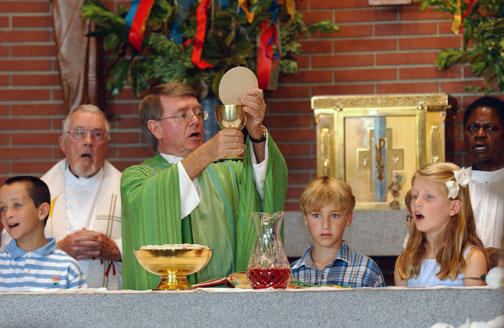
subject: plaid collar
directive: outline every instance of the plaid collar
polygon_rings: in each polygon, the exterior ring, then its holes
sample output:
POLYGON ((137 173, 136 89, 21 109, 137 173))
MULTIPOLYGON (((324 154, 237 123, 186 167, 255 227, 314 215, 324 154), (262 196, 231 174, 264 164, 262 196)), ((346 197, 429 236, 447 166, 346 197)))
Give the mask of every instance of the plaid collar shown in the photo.
MULTIPOLYGON (((351 262, 353 255, 351 250, 347 243, 343 240, 339 250, 333 261, 332 260, 331 265, 336 261, 340 260, 348 263, 351 262)), ((312 244, 305 252, 302 258, 298 261, 296 263, 291 269, 298 269, 303 266, 309 268, 318 269, 312 260, 311 253, 313 249, 313 245, 312 244)))

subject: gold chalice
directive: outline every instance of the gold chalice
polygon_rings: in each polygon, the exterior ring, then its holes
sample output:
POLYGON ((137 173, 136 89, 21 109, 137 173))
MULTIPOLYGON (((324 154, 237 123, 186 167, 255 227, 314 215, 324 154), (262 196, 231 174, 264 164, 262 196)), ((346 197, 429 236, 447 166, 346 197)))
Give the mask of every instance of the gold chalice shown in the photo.
POLYGON ((187 280, 187 275, 197 272, 203 268, 208 262, 212 253, 211 249, 205 246, 192 244, 167 244, 165 245, 154 245, 144 246, 140 249, 134 251, 138 262, 142 265, 142 267, 151 273, 162 276, 160 282, 154 290, 183 290, 192 289, 187 280))
MULTIPOLYGON (((218 124, 221 129, 235 129, 242 130, 246 123, 246 114, 244 110, 245 105, 220 105, 215 107, 215 112, 218 124)), ((240 159, 247 158, 243 152, 241 155, 236 155, 226 156, 225 159, 240 159)))

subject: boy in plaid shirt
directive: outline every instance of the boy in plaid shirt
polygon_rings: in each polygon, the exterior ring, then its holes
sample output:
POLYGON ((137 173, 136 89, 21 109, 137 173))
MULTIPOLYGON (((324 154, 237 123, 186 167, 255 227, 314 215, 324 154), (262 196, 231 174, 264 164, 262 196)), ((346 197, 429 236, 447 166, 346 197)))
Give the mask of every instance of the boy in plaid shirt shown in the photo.
POLYGON ((334 285, 356 287, 381 287, 385 285, 381 270, 373 260, 366 256, 353 251, 343 239, 345 228, 351 226, 355 199, 350 186, 344 182, 328 176, 324 176, 312 180, 307 186, 300 197, 300 208, 304 215, 304 223, 307 227, 313 240, 313 245, 308 248, 302 257, 291 264, 291 269, 294 280, 317 285, 334 285))

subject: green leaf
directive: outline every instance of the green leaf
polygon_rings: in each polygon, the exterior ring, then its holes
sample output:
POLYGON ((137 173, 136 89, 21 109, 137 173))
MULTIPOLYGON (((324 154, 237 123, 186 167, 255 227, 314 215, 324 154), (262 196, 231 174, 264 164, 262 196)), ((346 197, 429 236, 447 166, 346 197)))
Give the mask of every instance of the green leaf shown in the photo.
POLYGON ((127 79, 129 68, 129 62, 126 60, 121 60, 116 63, 110 71, 110 75, 106 83, 108 89, 113 96, 117 96, 122 90, 127 81, 127 79))

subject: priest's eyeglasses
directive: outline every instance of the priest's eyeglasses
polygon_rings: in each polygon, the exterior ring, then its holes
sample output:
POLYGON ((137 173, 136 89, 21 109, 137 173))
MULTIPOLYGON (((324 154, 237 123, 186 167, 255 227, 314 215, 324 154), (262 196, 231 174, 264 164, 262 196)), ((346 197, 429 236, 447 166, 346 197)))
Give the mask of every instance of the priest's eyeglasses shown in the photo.
POLYGON ((70 134, 74 139, 78 140, 82 140, 85 139, 89 132, 89 135, 90 133, 92 139, 96 141, 101 141, 108 137, 108 133, 105 131, 101 129, 95 129, 89 130, 85 128, 78 128, 70 130, 66 133, 70 134))
POLYGON ((187 123, 191 121, 194 115, 198 120, 207 120, 208 118, 208 113, 204 111, 200 111, 192 112, 192 111, 189 113, 180 113, 175 115, 164 117, 163 117, 157 121, 160 121, 166 119, 173 119, 175 122, 180 123, 187 123))

